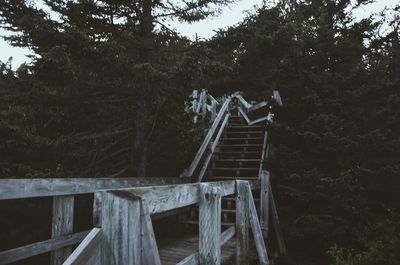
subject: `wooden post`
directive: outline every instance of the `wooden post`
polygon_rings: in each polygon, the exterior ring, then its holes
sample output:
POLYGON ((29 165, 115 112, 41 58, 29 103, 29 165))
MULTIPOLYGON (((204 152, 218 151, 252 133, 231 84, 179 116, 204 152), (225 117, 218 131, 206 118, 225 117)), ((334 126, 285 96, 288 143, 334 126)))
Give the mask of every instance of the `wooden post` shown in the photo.
POLYGON ((285 243, 283 238, 283 234, 280 225, 277 211, 276 206, 273 195, 271 185, 269 186, 270 200, 271 206, 272 222, 277 240, 280 253, 286 255, 287 253, 287 251, 285 243))
MULTIPOLYGON (((69 195, 67 196, 53 196, 53 204, 52 227, 52 238, 55 238, 73 233, 73 225, 74 203, 74 196, 69 195)), ((51 265, 61 265, 68 257, 72 252, 72 247, 68 246, 51 252, 51 265)))
POLYGON ((141 206, 140 201, 138 198, 127 192, 121 191, 111 191, 109 192, 103 192, 101 218, 101 242, 101 265, 117 265, 121 264, 128 265, 142 265, 141 226, 141 206))
POLYGON ((259 220, 257 214, 257 212, 252 194, 250 184, 246 183, 249 199, 249 219, 252 231, 253 237, 256 247, 259 258, 259 261, 261 265, 268 265, 269 263, 268 257, 260 225, 259 220))
POLYGON ((212 108, 211 113, 211 122, 215 122, 214 121, 216 117, 217 103, 216 101, 212 101, 211 104, 212 108))
POLYGON ((236 191, 237 189, 236 198, 236 265, 245 265, 249 264, 249 203, 248 199, 249 199, 247 187, 247 181, 236 180, 236 191))
POLYGON ((262 170, 260 176, 261 180, 260 197, 260 224, 262 232, 264 239, 267 239, 268 235, 269 223, 269 195, 270 177, 269 172, 265 170, 262 170))
POLYGON ((219 265, 221 261, 221 243, 220 245, 221 237, 221 197, 219 189, 206 183, 200 183, 199 222, 199 265, 219 265))
POLYGON ((161 260, 159 255, 158 248, 156 243, 154 231, 153 229, 152 222, 147 202, 144 200, 142 200, 141 211, 142 209, 141 216, 141 225, 142 229, 141 233, 142 239, 141 245, 142 247, 142 259, 143 265, 161 265, 161 260))

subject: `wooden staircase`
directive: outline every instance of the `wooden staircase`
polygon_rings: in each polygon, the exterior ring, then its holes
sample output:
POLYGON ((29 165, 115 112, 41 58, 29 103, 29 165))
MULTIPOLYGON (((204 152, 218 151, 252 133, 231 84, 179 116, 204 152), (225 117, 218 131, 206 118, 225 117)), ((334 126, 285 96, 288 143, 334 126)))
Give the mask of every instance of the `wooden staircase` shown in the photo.
MULTIPOLYGON (((247 125, 240 116, 230 116, 227 125, 212 157, 202 182, 207 182, 233 180, 258 180, 263 158, 263 152, 265 152, 265 136, 266 125, 247 125)), ((221 224, 224 229, 235 225, 236 201, 236 197, 222 197, 221 224)), ((189 216, 184 217, 182 223, 198 225, 198 206, 192 206, 189 216)), ((259 192, 255 192, 253 195, 257 208, 259 208, 259 192)))

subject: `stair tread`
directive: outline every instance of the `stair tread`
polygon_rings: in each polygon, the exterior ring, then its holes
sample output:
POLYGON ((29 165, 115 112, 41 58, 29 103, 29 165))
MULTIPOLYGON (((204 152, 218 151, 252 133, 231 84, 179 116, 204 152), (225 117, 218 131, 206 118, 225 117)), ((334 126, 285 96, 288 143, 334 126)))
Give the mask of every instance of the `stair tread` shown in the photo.
POLYGON ((241 167, 243 168, 233 167, 216 167, 211 170, 259 170, 259 167, 249 167, 245 168, 241 167))
POLYGON ((220 139, 223 140, 262 140, 265 138, 261 137, 245 137, 241 138, 235 137, 224 137, 220 139))
POLYGON ((212 161, 219 162, 259 162, 262 160, 260 159, 244 159, 236 158, 238 159, 232 158, 234 159, 216 159, 212 161))
POLYGON ((261 144, 221 144, 217 146, 222 147, 230 147, 234 146, 232 147, 245 146, 263 146, 262 142, 261 144))

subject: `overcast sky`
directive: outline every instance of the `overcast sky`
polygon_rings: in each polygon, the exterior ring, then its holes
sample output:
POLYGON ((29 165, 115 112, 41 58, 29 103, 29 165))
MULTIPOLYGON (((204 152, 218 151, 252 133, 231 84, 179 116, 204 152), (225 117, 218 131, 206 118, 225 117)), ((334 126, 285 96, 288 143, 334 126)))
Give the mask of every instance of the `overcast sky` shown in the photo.
MULTIPOLYGON (((191 24, 184 24, 176 22, 170 24, 170 26, 178 30, 182 34, 187 36, 193 39, 197 32, 199 37, 208 38, 214 34, 214 30, 234 25, 243 20, 246 15, 246 12, 254 12, 256 6, 261 4, 263 0, 241 0, 223 9, 222 14, 217 17, 208 19, 203 21, 191 24)), ((26 56, 31 52, 28 49, 16 48, 10 46, 2 39, 0 39, 0 60, 4 62, 10 57, 13 57, 13 68, 18 67, 21 63, 30 61, 26 56)), ((376 2, 360 8, 355 11, 354 14, 357 20, 367 17, 374 13, 379 12, 385 8, 385 6, 392 7, 400 0, 376 0, 376 2)), ((4 35, 4 31, 0 31, 0 34, 4 35)))

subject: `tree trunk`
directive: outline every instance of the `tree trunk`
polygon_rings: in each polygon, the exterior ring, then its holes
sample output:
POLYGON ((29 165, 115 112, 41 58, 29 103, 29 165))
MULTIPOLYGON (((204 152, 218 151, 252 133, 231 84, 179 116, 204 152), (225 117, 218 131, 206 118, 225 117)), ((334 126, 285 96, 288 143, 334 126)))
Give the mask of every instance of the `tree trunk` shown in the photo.
POLYGON ((148 114, 147 105, 143 98, 139 100, 139 101, 135 110, 135 136, 134 147, 132 157, 133 155, 133 164, 136 170, 136 177, 146 177, 147 153, 147 122, 148 114))

